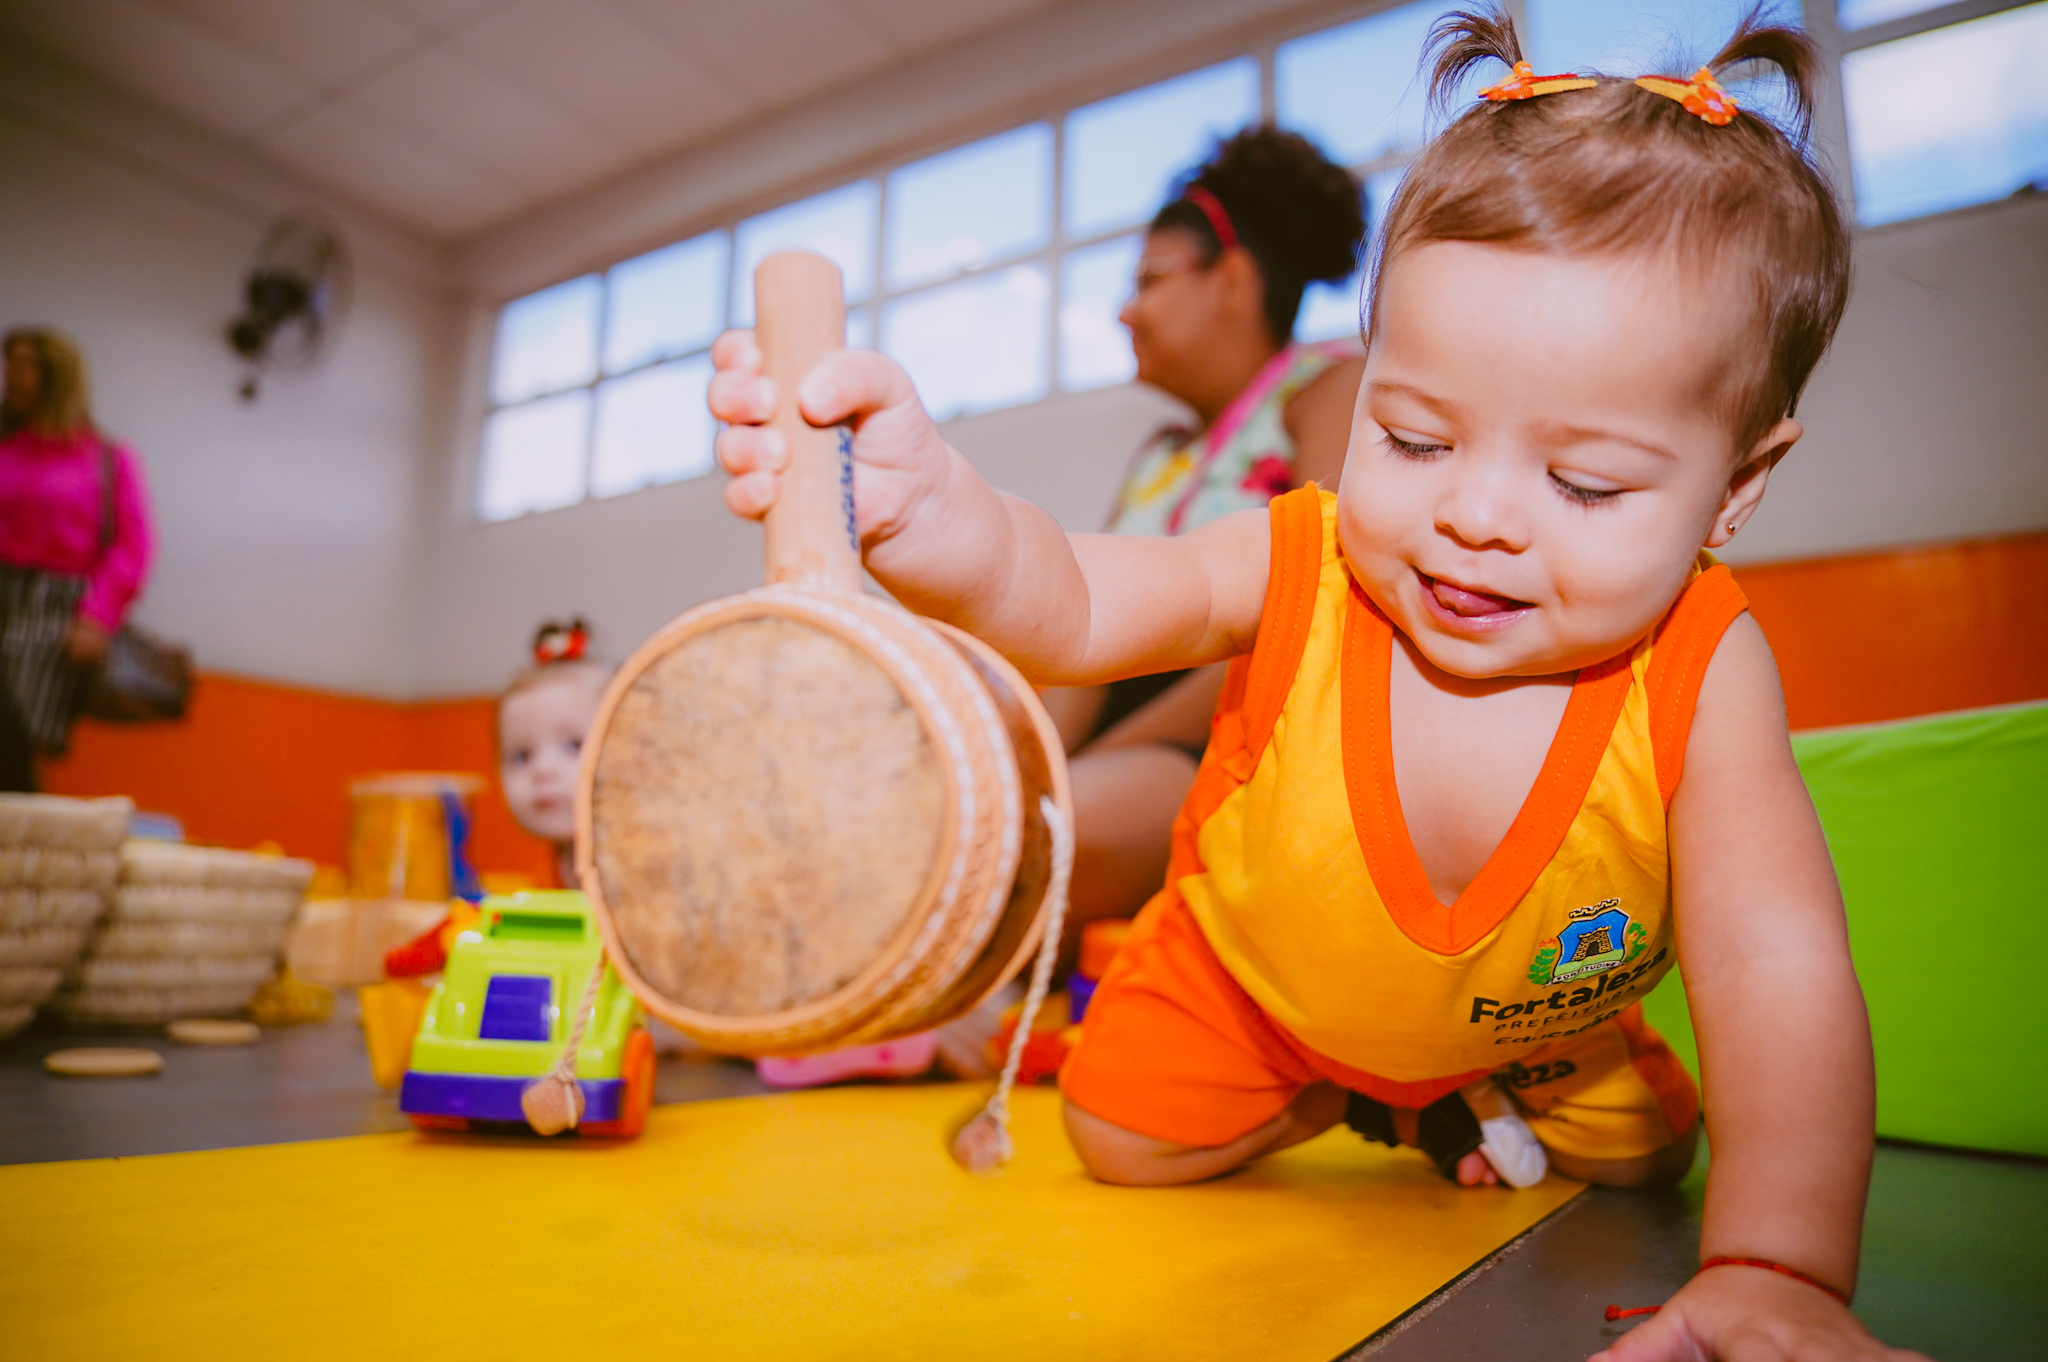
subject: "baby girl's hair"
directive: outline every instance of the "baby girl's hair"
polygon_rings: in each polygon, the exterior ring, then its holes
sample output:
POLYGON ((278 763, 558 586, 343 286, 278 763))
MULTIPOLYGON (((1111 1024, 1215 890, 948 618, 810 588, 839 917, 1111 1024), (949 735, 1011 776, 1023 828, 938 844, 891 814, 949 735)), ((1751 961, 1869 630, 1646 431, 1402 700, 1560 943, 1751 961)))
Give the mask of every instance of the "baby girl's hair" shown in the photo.
MULTIPOLYGON (((1796 115, 1794 136, 1745 109, 1724 126, 1713 125, 1672 98, 1641 88, 1631 78, 1600 78, 1589 88, 1477 104, 1455 120, 1413 163, 1393 201, 1371 289, 1375 304, 1386 265, 1405 251, 1431 241, 1462 241, 1569 254, 1664 250, 1701 269, 1731 266, 1754 299, 1765 344, 1733 349, 1721 385, 1730 426, 1745 451, 1793 409, 1811 372, 1827 348, 1846 302, 1851 246, 1834 193, 1804 149, 1818 79, 1819 59, 1811 40, 1796 30, 1764 23, 1759 5, 1706 67, 1717 74, 1748 61, 1770 63, 1783 74, 1796 115)), ((1431 96, 1441 108, 1468 70, 1489 60, 1511 67, 1523 57, 1512 20, 1497 11, 1448 13, 1432 30, 1431 96)))

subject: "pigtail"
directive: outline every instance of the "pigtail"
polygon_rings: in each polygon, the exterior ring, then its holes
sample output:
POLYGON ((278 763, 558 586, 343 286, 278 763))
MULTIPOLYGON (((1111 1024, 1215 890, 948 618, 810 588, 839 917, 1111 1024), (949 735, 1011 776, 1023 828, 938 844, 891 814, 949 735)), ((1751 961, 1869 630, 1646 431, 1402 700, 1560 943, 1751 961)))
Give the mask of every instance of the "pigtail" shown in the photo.
POLYGON ((1821 80, 1821 59, 1815 44, 1805 32, 1771 22, 1766 18, 1767 4, 1761 0, 1750 8, 1722 49, 1705 64, 1719 78, 1726 70, 1756 61, 1777 67, 1789 88, 1795 127, 1786 130, 1797 144, 1804 145, 1809 135, 1821 80))
POLYGON ((1515 25, 1504 9, 1497 7, 1486 10, 1458 10, 1445 14, 1431 27, 1424 48, 1425 63, 1435 53, 1429 81, 1429 103, 1440 115, 1447 112, 1467 72, 1485 61, 1496 61, 1511 69, 1524 59, 1515 25))

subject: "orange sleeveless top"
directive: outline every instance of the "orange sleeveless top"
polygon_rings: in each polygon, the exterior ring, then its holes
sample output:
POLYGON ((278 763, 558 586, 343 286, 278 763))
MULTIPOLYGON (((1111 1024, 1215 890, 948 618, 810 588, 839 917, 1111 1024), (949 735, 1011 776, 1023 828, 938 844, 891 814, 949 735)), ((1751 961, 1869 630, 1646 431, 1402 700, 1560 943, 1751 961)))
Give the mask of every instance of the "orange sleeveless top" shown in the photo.
POLYGON ((1272 1020, 1316 1053, 1403 1086, 1470 1078, 1610 1019, 1644 996, 1674 963, 1666 809, 1677 786, 1697 689, 1725 627, 1747 607, 1728 570, 1704 554, 1685 590, 1653 634, 1627 653, 1580 673, 1538 780, 1502 843, 1455 904, 1438 902, 1409 839, 1395 787, 1387 697, 1394 630, 1353 580, 1337 543, 1335 497, 1309 486, 1272 502, 1272 572, 1255 650, 1232 664, 1197 780, 1176 822, 1166 890, 1185 900, 1220 962, 1272 1020))

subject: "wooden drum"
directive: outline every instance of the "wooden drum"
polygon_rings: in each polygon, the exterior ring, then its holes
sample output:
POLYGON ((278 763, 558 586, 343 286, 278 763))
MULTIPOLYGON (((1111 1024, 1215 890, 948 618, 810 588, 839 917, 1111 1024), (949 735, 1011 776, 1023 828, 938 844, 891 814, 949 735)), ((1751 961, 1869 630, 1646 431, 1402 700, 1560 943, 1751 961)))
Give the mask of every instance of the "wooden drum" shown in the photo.
POLYGON ((579 794, 577 865, 617 971, 651 1012, 715 1049, 750 1054, 802 1053, 920 1032, 964 1013, 1019 971, 1038 943, 1049 886, 1066 878, 1044 801, 1069 828, 1073 814, 1061 741, 1033 690, 1013 667, 980 641, 864 592, 852 525, 850 454, 842 431, 812 429, 794 409, 797 383, 845 335, 838 269, 820 256, 790 251, 769 257, 755 273, 759 345, 784 402, 773 424, 791 440, 792 459, 766 526, 767 585, 687 611, 636 652, 610 683, 584 751, 579 794))

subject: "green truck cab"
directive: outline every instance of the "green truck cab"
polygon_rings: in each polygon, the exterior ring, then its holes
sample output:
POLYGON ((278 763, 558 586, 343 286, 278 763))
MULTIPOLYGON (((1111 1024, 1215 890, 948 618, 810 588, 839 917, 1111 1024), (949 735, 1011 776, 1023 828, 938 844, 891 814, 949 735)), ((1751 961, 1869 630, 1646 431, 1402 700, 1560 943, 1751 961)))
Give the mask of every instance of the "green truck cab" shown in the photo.
MULTIPOLYGON (((477 925, 458 934, 449 951, 445 973, 427 1001, 400 1090, 400 1107, 420 1129, 438 1131, 525 1127, 520 1094, 555 1063, 604 947, 584 894, 571 890, 485 898, 477 925)), ((586 1103, 579 1134, 632 1139, 640 1133, 653 1097, 655 1054, 636 1001, 608 966, 577 1053, 576 1075, 586 1103)))

